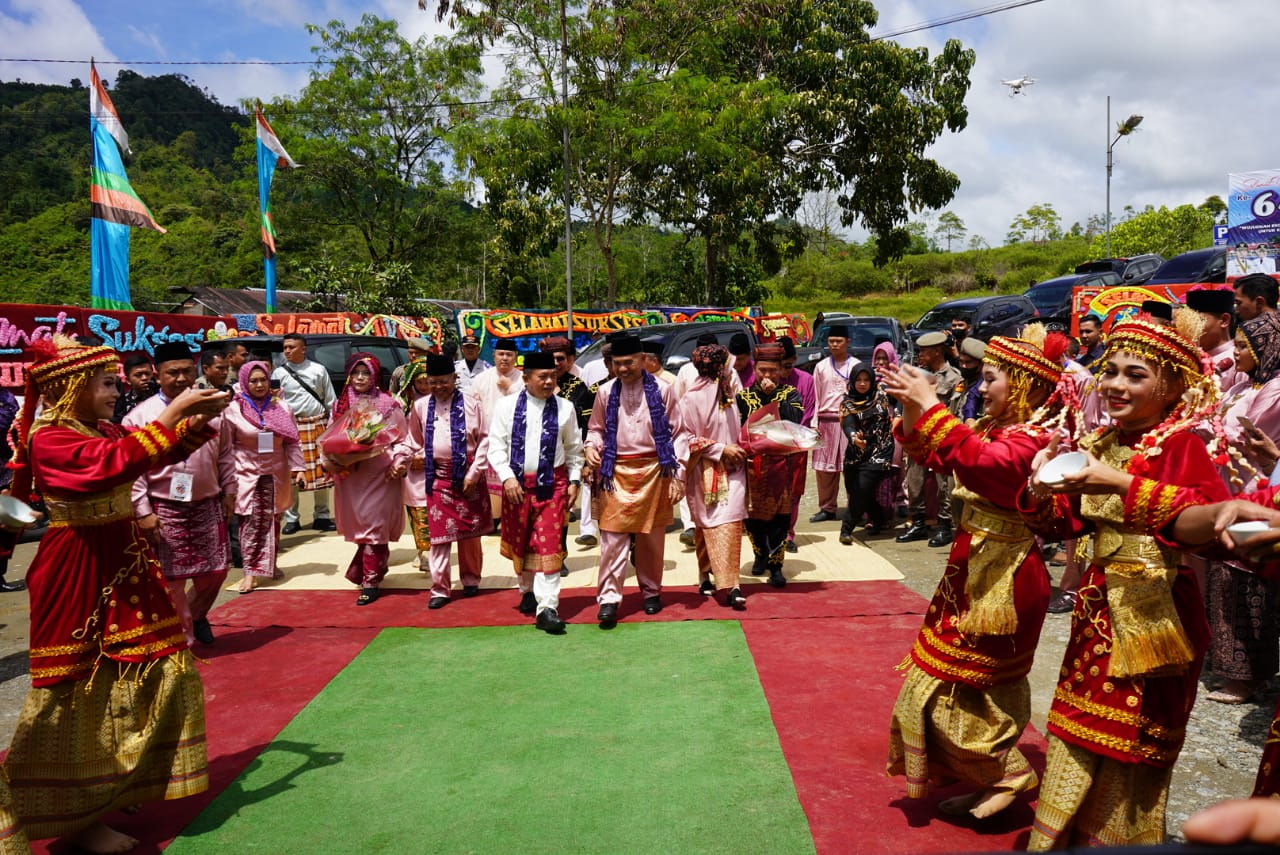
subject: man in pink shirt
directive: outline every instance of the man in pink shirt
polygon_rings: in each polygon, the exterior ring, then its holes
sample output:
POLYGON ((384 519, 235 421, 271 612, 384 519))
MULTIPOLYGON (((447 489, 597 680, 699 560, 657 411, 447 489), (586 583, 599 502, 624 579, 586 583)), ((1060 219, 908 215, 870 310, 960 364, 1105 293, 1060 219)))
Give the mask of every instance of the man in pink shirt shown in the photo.
POLYGON ((633 333, 611 334, 612 364, 617 378, 600 386, 589 422, 585 453, 588 466, 598 474, 599 525, 601 557, 598 579, 599 624, 604 630, 615 626, 625 577, 629 542, 634 538, 634 561, 647 615, 662 611, 661 592, 666 527, 673 522, 672 508, 684 494, 684 474, 677 455, 676 442, 686 442, 673 388, 644 371, 641 339, 633 333))
MULTIPOLYGON (((214 639, 207 616, 225 579, 230 557, 226 517, 234 511, 236 488, 233 435, 228 426, 221 417, 210 420, 210 427, 218 432, 218 440, 205 443, 182 462, 152 470, 134 483, 132 498, 139 527, 153 545, 189 642, 213 643, 214 639)), ((174 398, 193 385, 196 377, 196 356, 185 342, 179 341, 156 346, 155 355, 159 392, 130 411, 121 422, 125 427, 139 428, 155 420, 174 398)))
POLYGON ((836 520, 847 440, 841 428, 841 408, 847 389, 849 372, 856 362, 847 353, 849 331, 847 325, 837 324, 829 326, 828 341, 829 356, 818 363, 813 373, 816 412, 809 424, 818 430, 824 442, 823 446, 814 449, 812 459, 817 481, 819 510, 809 521, 815 523, 836 520))
POLYGON ((1234 344, 1236 291, 1226 286, 1218 287, 1192 288, 1185 297, 1187 307, 1200 314, 1204 319, 1204 330, 1199 341, 1200 347, 1210 356, 1224 392, 1249 379, 1236 369, 1234 344))

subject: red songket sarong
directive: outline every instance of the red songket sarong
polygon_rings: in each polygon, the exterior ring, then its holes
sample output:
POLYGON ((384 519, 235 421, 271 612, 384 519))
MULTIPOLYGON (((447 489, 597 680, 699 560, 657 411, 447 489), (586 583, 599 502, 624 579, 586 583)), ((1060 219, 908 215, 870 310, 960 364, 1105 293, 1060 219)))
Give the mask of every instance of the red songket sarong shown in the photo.
POLYGON ((211 431, 180 436, 153 422, 131 433, 119 426, 101 421, 95 433, 87 427, 80 431, 58 424, 40 428, 31 439, 31 462, 34 479, 45 500, 51 521, 27 576, 31 607, 30 649, 32 686, 39 688, 87 678, 102 657, 132 664, 153 661, 186 648, 186 640, 159 564, 136 522, 130 494, 134 480, 152 467, 178 461, 216 434, 211 431))
POLYGON ((537 473, 523 474, 524 501, 515 505, 504 498, 501 517, 501 555, 513 562, 514 571, 518 574, 525 571, 548 573, 559 573, 567 554, 561 547, 561 536, 567 513, 568 476, 566 467, 557 467, 554 471, 553 493, 549 499, 539 499, 536 494, 537 473))
MULTIPOLYGON (((451 479, 452 461, 435 460, 435 479, 432 491, 427 498, 427 518, 429 539, 432 545, 448 544, 489 534, 493 526, 489 496, 486 490, 477 485, 474 498, 467 497, 462 491, 454 489, 451 479)), ((409 477, 420 477, 416 472, 409 477)))

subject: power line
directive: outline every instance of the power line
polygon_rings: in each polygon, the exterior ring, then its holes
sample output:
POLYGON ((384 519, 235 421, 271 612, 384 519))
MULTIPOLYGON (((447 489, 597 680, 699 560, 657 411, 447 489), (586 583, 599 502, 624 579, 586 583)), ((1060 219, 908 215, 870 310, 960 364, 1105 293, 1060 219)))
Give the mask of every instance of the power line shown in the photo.
POLYGON ((872 34, 871 40, 882 40, 897 37, 903 35, 987 16, 1033 4, 1043 2, 1043 0, 1013 0, 983 8, 960 13, 936 20, 923 22, 900 29, 879 34, 872 34))

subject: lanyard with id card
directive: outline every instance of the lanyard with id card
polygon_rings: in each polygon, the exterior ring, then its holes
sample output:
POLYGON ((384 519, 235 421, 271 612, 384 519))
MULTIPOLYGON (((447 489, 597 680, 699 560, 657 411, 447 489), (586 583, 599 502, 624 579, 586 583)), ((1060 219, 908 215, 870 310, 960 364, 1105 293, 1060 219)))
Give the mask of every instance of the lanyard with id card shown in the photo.
POLYGON ((257 449, 258 453, 272 453, 274 450, 274 434, 270 431, 259 431, 257 437, 257 449))
POLYGON ((194 478, 192 474, 187 472, 176 472, 172 476, 169 499, 173 501, 186 502, 192 501, 193 485, 194 478))

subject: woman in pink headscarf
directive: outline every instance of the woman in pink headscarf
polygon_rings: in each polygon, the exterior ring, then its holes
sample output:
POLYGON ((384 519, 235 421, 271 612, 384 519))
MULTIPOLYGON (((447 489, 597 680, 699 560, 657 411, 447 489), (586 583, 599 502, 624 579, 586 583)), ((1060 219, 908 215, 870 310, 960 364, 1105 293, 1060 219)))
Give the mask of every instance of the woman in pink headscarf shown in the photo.
POLYGON ((291 503, 291 483, 300 481, 305 468, 299 443, 299 435, 292 411, 270 389, 270 365, 261 361, 250 361, 241 367, 238 374, 240 392, 235 403, 227 408, 224 416, 232 430, 234 469, 237 488, 235 512, 239 518, 239 530, 244 577, 238 589, 242 594, 253 591, 259 578, 272 578, 278 574, 277 559, 281 516, 291 503))
MULTIPOLYGON (((388 569, 389 543, 400 538, 405 521, 400 480, 406 475, 408 450, 396 440, 385 444, 373 437, 368 451, 352 454, 334 454, 322 447, 322 462, 326 471, 335 477, 334 499, 336 527, 347 541, 358 546, 345 574, 347 579, 361 588, 356 605, 367 605, 377 600, 380 584, 388 569)), ((346 420, 350 437, 357 421, 378 421, 397 440, 405 435, 405 417, 397 401, 378 387, 382 366, 372 354, 357 352, 350 356, 346 365, 346 381, 335 405, 333 416, 335 426, 346 420)))

